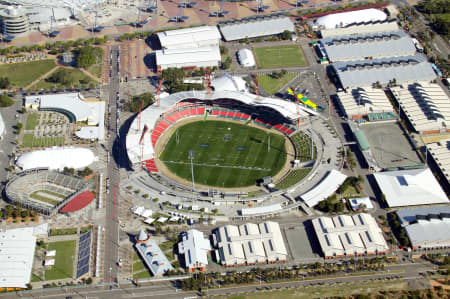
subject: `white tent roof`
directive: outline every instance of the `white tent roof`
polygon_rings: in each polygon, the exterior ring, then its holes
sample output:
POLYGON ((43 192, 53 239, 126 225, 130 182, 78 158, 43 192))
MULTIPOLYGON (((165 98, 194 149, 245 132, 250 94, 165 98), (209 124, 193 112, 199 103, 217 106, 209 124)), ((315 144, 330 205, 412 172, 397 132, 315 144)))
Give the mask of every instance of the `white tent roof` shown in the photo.
POLYGON ((0 230, 0 287, 8 287, 25 288, 30 281, 36 242, 36 238, 34 235, 34 227, 24 227, 26 228, 21 228, 5 230, 0 230))
POLYGON ((399 171, 383 172, 374 174, 375 179, 383 194, 385 194, 386 200, 389 207, 407 206, 418 205, 444 203, 448 203, 448 198, 429 168, 424 169, 404 170, 399 171))
POLYGON ((161 223, 163 223, 167 221, 169 219, 166 217, 160 216, 162 217, 159 217, 157 221, 161 223))
POLYGON ((50 250, 52 251, 47 251, 46 254, 47 257, 51 257, 56 255, 56 250, 50 250))
POLYGON ((156 220, 153 218, 148 218, 144 220, 144 223, 151 224, 156 220))
POLYGON ((246 90, 246 83, 241 77, 233 76, 232 76, 227 73, 225 73, 225 74, 219 77, 215 78, 211 81, 211 87, 213 87, 215 91, 240 91, 245 92, 246 90))
POLYGON ((37 168, 62 169, 65 167, 79 169, 88 166, 97 160, 93 152, 87 148, 81 148, 69 147, 65 148, 59 147, 54 147, 46 149, 34 151, 22 154, 16 161, 17 166, 25 170, 37 168))
POLYGON ((51 266, 55 264, 55 260, 53 259, 49 259, 51 260, 45 260, 45 261, 44 265, 47 266, 51 266))
POLYGON ((145 218, 147 218, 151 216, 152 216, 152 210, 148 209, 146 209, 142 212, 141 216, 145 218))
POLYGON ((248 49, 242 49, 237 52, 238 60, 239 58, 239 63, 245 67, 251 67, 256 65, 253 53, 248 49))
POLYGON ((330 29, 345 26, 349 24, 373 21, 381 21, 386 19, 387 15, 382 11, 377 9, 371 8, 372 9, 367 9, 347 12, 331 14, 318 18, 315 22, 316 25, 322 27, 326 29, 330 29))

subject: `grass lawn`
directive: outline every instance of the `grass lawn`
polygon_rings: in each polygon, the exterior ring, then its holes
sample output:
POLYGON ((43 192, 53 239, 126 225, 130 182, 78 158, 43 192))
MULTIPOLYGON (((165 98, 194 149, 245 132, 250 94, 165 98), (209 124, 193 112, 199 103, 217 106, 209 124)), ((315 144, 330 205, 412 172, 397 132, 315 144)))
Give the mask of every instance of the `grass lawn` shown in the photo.
POLYGON ((43 147, 56 146, 60 146, 64 145, 65 139, 64 137, 52 137, 34 138, 34 134, 24 134, 23 136, 22 143, 22 147, 26 148, 27 147, 43 147))
POLYGON ((75 226, 74 228, 60 229, 51 229, 50 234, 50 236, 66 235, 70 235, 77 234, 77 229, 75 226))
POLYGON ((221 121, 198 121, 186 125, 177 129, 178 132, 172 135, 160 157, 170 171, 187 180, 191 180, 191 168, 189 156, 189 151, 194 150, 194 178, 195 182, 211 186, 226 187, 240 187, 254 185, 257 180, 267 176, 273 176, 280 171, 286 161, 285 142, 284 136, 267 132, 260 129, 239 124, 221 121), (267 145, 270 137, 270 146, 267 145))
POLYGON ((56 250, 55 263, 52 267, 45 271, 45 280, 52 280, 69 278, 73 278, 73 264, 75 257, 75 252, 76 240, 71 240, 69 241, 53 242, 48 244, 48 250, 56 250))
POLYGON ((133 279, 139 279, 150 278, 151 276, 150 272, 148 271, 144 271, 142 272, 138 272, 140 273, 133 274, 133 279))
POLYGON ((96 82, 79 70, 74 68, 69 68, 71 69, 65 69, 68 75, 69 76, 74 79, 68 84, 64 84, 49 82, 45 81, 45 79, 41 80, 36 84, 32 88, 38 90, 41 89, 51 89, 55 88, 55 87, 59 89, 62 88, 75 88, 79 86, 87 87, 91 83, 97 85, 97 82, 96 82), (82 81, 86 83, 82 83, 79 81, 82 81))
POLYGON ((290 67, 301 67, 307 65, 305 58, 302 51, 299 46, 292 45, 283 46, 261 47, 254 49, 255 57, 259 69, 269 68, 290 67))
POLYGON ((99 65, 93 65, 86 70, 93 75, 98 78, 101 78, 102 74, 102 68, 101 64, 97 64, 99 65))
POLYGON ((34 274, 32 274, 31 279, 30 283, 31 282, 39 282, 44 280, 40 277, 34 274))
POLYGON ((139 260, 141 261, 137 261, 133 263, 133 273, 139 272, 143 270, 147 270, 148 271, 146 266, 143 261, 139 260))
POLYGON ((299 161, 304 162, 312 160, 316 158, 317 154, 317 150, 315 146, 314 147, 314 154, 312 158, 311 155, 311 139, 309 136, 302 132, 298 132, 290 137, 292 141, 294 144, 296 151, 296 159, 301 160, 299 161))
POLYGON ((6 64, 0 65, 0 74, 9 78, 10 82, 13 87, 24 87, 28 85, 32 82, 37 79, 42 75, 46 73, 56 66, 55 61, 50 59, 48 60, 44 60, 27 62, 10 64, 6 64))
POLYGON ((285 76, 280 79, 276 79, 267 74, 258 76, 258 80, 260 85, 265 91, 271 95, 275 93, 283 87, 291 80, 297 75, 294 73, 287 73, 285 76))
POLYGON ((342 194, 339 195, 342 197, 355 196, 359 195, 359 191, 358 193, 354 186, 349 185, 346 189, 342 194))
POLYGON ((56 200, 36 193, 40 191, 35 191, 37 192, 34 192, 29 195, 30 197, 30 198, 43 202, 47 203, 53 206, 55 206, 60 202, 56 200))
POLYGON ((304 178, 311 172, 312 168, 308 167, 291 171, 282 181, 277 184, 276 183, 276 188, 279 189, 285 189, 290 187, 301 181, 304 178))
POLYGON ((28 115, 25 126, 25 130, 32 130, 36 127, 39 122, 40 118, 40 115, 37 113, 32 113, 28 115))

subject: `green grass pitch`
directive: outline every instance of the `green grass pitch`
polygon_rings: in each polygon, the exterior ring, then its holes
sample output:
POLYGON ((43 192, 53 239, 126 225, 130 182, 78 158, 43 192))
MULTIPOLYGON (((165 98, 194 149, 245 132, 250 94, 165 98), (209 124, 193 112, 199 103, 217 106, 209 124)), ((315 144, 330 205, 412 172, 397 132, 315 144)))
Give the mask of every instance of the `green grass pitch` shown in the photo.
POLYGON ((161 161, 175 174, 187 180, 191 180, 191 170, 189 156, 189 151, 194 150, 194 178, 195 182, 206 185, 218 187, 241 187, 255 185, 255 181, 266 176, 273 176, 280 171, 286 161, 285 138, 278 134, 269 133, 260 129, 230 122, 218 121, 200 121, 187 124, 177 129, 178 133, 173 133, 160 157, 161 161), (269 135, 270 137, 270 145, 268 150, 269 135))
POLYGON ((302 51, 298 46, 292 45, 286 46, 260 47, 254 49, 255 56, 258 68, 262 69, 267 68, 290 67, 301 67, 307 65, 305 58, 302 51))

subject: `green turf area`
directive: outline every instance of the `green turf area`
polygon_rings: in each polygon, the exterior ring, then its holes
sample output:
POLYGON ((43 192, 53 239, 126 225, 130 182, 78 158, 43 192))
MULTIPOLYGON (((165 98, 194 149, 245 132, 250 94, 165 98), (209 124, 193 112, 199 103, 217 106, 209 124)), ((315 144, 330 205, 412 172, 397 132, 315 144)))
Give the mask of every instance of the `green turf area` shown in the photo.
POLYGON ((134 263, 133 264, 133 272, 136 273, 134 272, 139 272, 143 270, 147 270, 147 268, 143 262, 142 261, 138 261, 134 263))
POLYGON ((60 202, 56 200, 55 199, 44 196, 41 194, 36 194, 39 192, 43 192, 41 191, 37 191, 30 194, 29 197, 36 200, 47 203, 53 206, 57 205, 60 202))
POLYGON ((305 58, 302 51, 299 46, 291 45, 281 46, 264 47, 254 48, 254 51, 257 64, 259 69, 270 68, 293 67, 301 67, 307 65, 305 58))
POLYGON ((258 77, 258 81, 260 85, 265 91, 271 95, 272 95, 278 91, 282 88, 298 74, 295 73, 288 73, 280 79, 276 79, 271 76, 266 74, 264 75, 259 75, 258 77))
POLYGON ((73 264, 75 257, 75 252, 76 240, 70 240, 69 241, 53 242, 48 244, 48 251, 56 250, 55 265, 49 267, 45 272, 45 280, 52 280, 69 278, 73 278, 73 264))
POLYGON ((235 123, 220 121, 198 121, 186 125, 177 129, 177 133, 172 134, 160 158, 171 171, 184 179, 191 180, 191 168, 188 151, 193 150, 195 156, 193 160, 194 167, 194 178, 195 182, 211 186, 224 187, 240 187, 254 185, 257 180, 267 176, 273 176, 279 172, 286 161, 285 142, 284 136, 272 133, 256 128, 235 123), (270 146, 268 143, 270 138, 270 146))
POLYGON ((276 188, 279 189, 285 189, 290 187, 301 181, 304 178, 311 172, 312 168, 308 167, 291 171, 282 181, 277 184, 276 183, 276 188))
POLYGON ((45 147, 56 146, 60 146, 64 145, 65 139, 64 137, 52 137, 34 138, 34 134, 24 134, 23 136, 22 143, 22 147, 26 148, 27 147, 45 147))
POLYGON ((88 68, 87 67, 87 71, 93 75, 98 78, 101 78, 102 74, 102 68, 101 64, 97 64, 99 65, 93 65, 88 68))
POLYGON ((151 276, 150 272, 148 271, 144 271, 134 274, 133 275, 133 279, 139 279, 150 278, 151 276))
POLYGON ((290 137, 295 147, 296 151, 296 159, 300 160, 300 162, 304 162, 312 160, 316 158, 317 154, 317 150, 315 146, 314 147, 314 154, 312 158, 311 155, 311 140, 309 136, 302 132, 298 132, 290 137))
POLYGON ((58 88, 56 89, 67 88, 76 88, 80 87, 84 88, 89 86, 90 82, 97 86, 97 83, 81 71, 79 69, 71 68, 66 68, 65 71, 66 76, 71 78, 69 83, 64 84, 58 83, 48 82, 44 79, 39 81, 38 83, 33 86, 33 89, 39 90, 40 89, 51 89, 58 88))
POLYGON ((10 82, 13 87, 25 87, 38 78, 49 71, 56 66, 54 60, 43 60, 37 61, 18 63, 0 65, 0 74, 9 78, 10 82))
POLYGON ((77 230, 78 230, 75 226, 74 228, 60 229, 51 229, 50 234, 50 236, 66 235, 70 235, 77 234, 77 230))
POLYGON ((37 275, 36 275, 32 273, 31 280, 30 282, 38 282, 43 281, 43 279, 37 275))
POLYGON ((32 130, 36 127, 39 122, 40 116, 38 113, 32 113, 28 115, 25 126, 25 130, 32 130))

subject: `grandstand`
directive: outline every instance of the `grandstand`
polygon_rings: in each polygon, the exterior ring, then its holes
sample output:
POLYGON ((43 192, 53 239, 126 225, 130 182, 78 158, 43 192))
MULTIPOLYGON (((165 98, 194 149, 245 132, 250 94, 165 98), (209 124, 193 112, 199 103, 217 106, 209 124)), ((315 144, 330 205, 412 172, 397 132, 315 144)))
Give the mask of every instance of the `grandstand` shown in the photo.
POLYGON ((69 176, 56 172, 45 170, 36 170, 23 172, 19 174, 6 185, 6 194, 9 200, 15 203, 19 203, 22 207, 36 210, 46 215, 52 215, 56 213, 87 189, 87 183, 77 178, 69 176))

